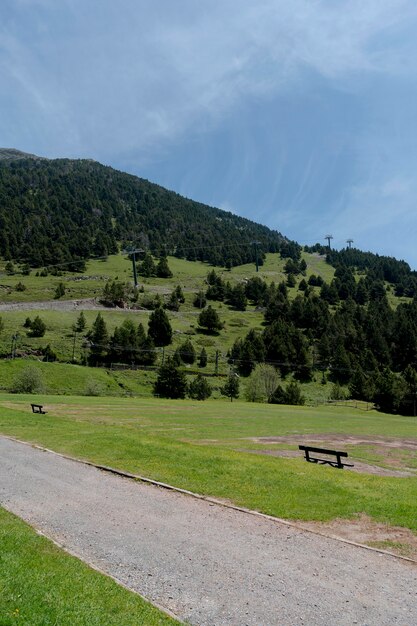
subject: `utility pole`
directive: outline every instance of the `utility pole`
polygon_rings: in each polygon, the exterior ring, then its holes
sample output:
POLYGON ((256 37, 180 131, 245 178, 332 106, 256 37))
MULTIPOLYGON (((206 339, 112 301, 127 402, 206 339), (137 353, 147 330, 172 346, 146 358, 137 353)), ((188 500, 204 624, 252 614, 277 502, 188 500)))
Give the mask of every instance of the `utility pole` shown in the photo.
POLYGON ((136 249, 132 247, 132 248, 124 250, 124 253, 131 255, 132 261, 133 275, 134 283, 134 287, 137 288, 138 286, 137 274, 136 263, 136 254, 144 251, 140 249, 136 249))
POLYGON ((132 251, 132 259, 133 269, 134 285, 136 289, 138 285, 137 277, 136 260, 136 258, 135 251, 136 250, 132 251))
POLYGON ((352 244, 354 240, 352 239, 347 239, 349 240, 346 240, 347 245, 348 244, 349 249, 351 248, 351 244, 352 244))
POLYGON ((328 246, 330 251, 331 249, 331 244, 330 242, 332 238, 333 240, 333 235, 329 234, 324 237, 328 242, 328 246))
POLYGON ((258 245, 260 245, 260 242, 258 241, 252 241, 253 246, 254 244, 255 250, 255 254, 256 268, 256 272, 259 272, 259 268, 258 249, 258 245))
POLYGON ((11 352, 11 358, 14 359, 16 354, 16 348, 17 336, 18 336, 16 332, 12 337, 11 352))
POLYGON ((72 362, 76 361, 75 360, 75 350, 76 340, 77 332, 75 329, 74 331, 73 347, 72 354, 72 362))

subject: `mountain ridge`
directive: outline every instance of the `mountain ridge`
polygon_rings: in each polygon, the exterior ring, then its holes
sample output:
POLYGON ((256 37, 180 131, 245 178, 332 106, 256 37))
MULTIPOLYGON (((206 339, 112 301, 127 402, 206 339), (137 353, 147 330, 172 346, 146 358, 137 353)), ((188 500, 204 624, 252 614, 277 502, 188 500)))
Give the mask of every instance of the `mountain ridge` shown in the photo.
POLYGON ((33 154, 24 152, 14 148, 8 148, 0 147, 0 161, 13 160, 25 159, 29 158, 39 160, 47 159, 45 157, 41 157, 33 154))
POLYGON ((35 266, 89 258, 114 253, 120 244, 149 250, 155 254, 172 253, 190 260, 197 259, 217 265, 236 265, 254 261, 257 254, 261 263, 264 253, 278 251, 284 246, 297 246, 278 232, 248 219, 184 197, 147 180, 118 170, 89 159, 46 159, 8 148, 1 148, 0 165, 0 255, 35 266))

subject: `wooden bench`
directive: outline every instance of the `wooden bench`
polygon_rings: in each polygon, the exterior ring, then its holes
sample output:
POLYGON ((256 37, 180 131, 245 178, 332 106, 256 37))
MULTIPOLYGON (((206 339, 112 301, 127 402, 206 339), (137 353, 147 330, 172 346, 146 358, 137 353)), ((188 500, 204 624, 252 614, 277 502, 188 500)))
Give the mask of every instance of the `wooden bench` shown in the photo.
POLYGON ((33 413, 42 414, 46 414, 47 412, 43 410, 43 405, 37 404, 33 404, 32 402, 31 406, 32 410, 33 413))
POLYGON ((303 451, 306 461, 315 463, 324 464, 328 464, 334 467, 343 469, 344 466, 353 467, 353 464, 342 463, 341 457, 346 458, 348 457, 348 453, 341 451, 331 450, 319 448, 308 446, 299 445, 299 449, 303 451), (310 453, 323 455, 332 456, 336 457, 336 460, 326 458, 322 458, 314 456, 310 456, 310 453))

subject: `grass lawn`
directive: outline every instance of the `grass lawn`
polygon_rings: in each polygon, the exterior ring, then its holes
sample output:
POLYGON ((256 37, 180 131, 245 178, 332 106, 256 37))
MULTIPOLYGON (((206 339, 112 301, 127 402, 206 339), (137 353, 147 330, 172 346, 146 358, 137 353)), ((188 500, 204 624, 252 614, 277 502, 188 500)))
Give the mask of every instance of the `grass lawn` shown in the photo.
MULTIPOLYGON (((380 414, 343 407, 291 407, 216 400, 203 403, 188 401, 164 401, 159 399, 13 396, 4 394, 0 396, 0 432, 43 445, 68 454, 143 475, 194 491, 227 499, 246 507, 284 518, 325 521, 340 517, 349 519, 363 512, 376 520, 417 530, 417 477, 390 477, 336 470, 332 468, 308 464, 301 458, 279 458, 255 453, 264 446, 252 438, 289 435, 320 434, 354 435, 398 438, 416 438, 417 424, 415 418, 380 414), (49 414, 43 416, 31 415, 29 401, 38 401, 46 405, 49 414)), ((349 455, 358 460, 379 460, 368 446, 348 445, 349 455)), ((279 449, 284 445, 271 443, 267 449, 279 449)), ((284 447, 292 450, 298 446, 292 444, 284 447)))
POLYGON ((135 594, 118 585, 111 579, 91 569, 77 559, 65 553, 48 540, 38 534, 26 524, 12 514, 0 508, 0 625, 5 626, 20 624, 35 626, 64 625, 79 626, 140 626, 165 626, 179 624, 135 594))

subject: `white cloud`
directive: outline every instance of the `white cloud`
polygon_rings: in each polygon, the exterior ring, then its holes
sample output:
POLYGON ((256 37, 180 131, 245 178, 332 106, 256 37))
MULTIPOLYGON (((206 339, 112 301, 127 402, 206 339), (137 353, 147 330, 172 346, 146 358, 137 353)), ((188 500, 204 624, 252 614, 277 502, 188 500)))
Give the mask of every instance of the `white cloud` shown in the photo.
POLYGON ((209 128, 247 97, 262 97, 297 86, 300 70, 308 68, 328 79, 337 81, 355 73, 393 70, 390 49, 373 48, 378 35, 387 36, 416 15, 414 7, 408 0, 378 0, 338 2, 302 0, 261 0, 255 4, 250 0, 221 0, 197 4, 190 0, 163 0, 153 3, 129 0, 116 4, 108 0, 99 3, 74 0, 52 5, 47 1, 20 0, 17 6, 25 6, 10 22, 11 34, 1 31, 0 41, 3 72, 8 72, 10 84, 17 80, 27 90, 28 106, 34 107, 34 121, 43 123, 46 133, 66 132, 68 138, 59 137, 63 148, 111 155, 141 151, 143 156, 188 131, 197 132, 209 128))

